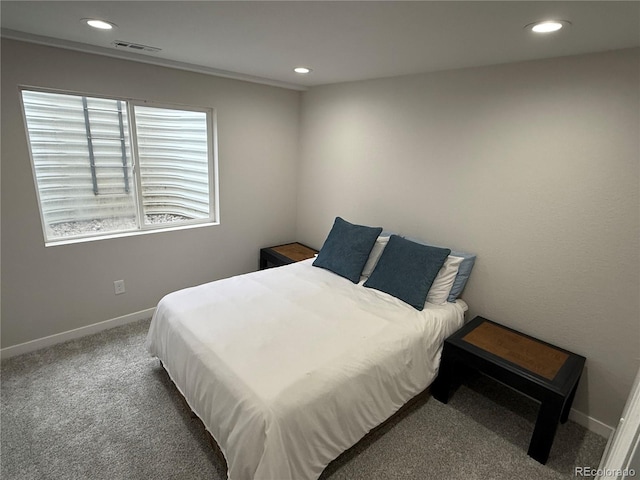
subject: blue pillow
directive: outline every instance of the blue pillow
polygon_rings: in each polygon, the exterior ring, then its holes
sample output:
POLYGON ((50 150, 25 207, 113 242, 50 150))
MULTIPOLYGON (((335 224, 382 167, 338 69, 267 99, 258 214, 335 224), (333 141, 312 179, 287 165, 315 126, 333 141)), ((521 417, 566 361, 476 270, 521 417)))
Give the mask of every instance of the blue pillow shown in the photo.
POLYGON ((312 265, 329 270, 356 283, 360 280, 361 273, 366 263, 378 235, 382 232, 382 228, 371 227, 352 224, 337 216, 332 228, 319 253, 312 265))
MULTIPOLYGON (((476 259, 476 255, 457 251, 451 251, 450 255, 463 258, 458 270, 458 272, 447 299, 448 302, 454 302, 462 292, 468 280, 476 259)), ((410 240, 423 245, 432 246, 417 239, 410 238, 410 240)))
POLYGON ((464 258, 459 267, 458 272, 453 284, 447 300, 449 302, 454 302, 462 292, 468 280, 476 259, 476 255, 454 251, 452 251, 450 255, 464 258))
POLYGON ((365 282, 364 286, 382 291, 402 300, 418 310, 423 310, 427 294, 439 271, 450 253, 449 249, 435 247, 419 244, 396 235, 392 235, 369 279, 365 282))

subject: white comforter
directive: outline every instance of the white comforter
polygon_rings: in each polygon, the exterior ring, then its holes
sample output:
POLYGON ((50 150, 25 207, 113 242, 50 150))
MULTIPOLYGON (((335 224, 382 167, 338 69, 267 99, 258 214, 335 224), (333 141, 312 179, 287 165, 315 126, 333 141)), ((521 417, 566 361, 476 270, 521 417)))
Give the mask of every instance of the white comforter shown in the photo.
POLYGON ((328 463, 389 417, 410 399, 428 386, 436 375, 443 340, 463 324, 464 302, 436 306, 430 304, 421 312, 386 294, 350 282, 328 271, 312 266, 310 261, 234 277, 168 294, 158 304, 147 338, 147 349, 162 361, 173 381, 218 443, 227 461, 229 479, 300 480, 317 478, 328 463))

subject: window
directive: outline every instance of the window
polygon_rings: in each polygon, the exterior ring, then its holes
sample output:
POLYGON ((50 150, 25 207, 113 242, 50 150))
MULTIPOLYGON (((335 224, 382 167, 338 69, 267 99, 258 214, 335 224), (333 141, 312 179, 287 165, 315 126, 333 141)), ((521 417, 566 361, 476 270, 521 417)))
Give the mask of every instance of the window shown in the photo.
POLYGON ((104 98, 22 89, 22 99, 36 187, 46 244, 70 240, 215 222, 217 215, 213 122, 213 110, 163 105, 158 106, 136 101, 112 98, 104 98))

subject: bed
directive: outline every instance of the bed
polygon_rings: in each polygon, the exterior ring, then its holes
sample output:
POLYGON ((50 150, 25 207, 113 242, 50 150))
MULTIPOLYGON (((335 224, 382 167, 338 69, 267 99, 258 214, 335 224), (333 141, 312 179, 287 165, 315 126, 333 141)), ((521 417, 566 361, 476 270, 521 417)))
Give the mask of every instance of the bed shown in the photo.
POLYGON ((462 300, 436 305, 427 303, 422 312, 386 293, 350 281, 307 260, 286 266, 233 277, 172 293, 163 298, 157 306, 147 338, 147 347, 162 363, 175 385, 218 444, 227 462, 229 479, 316 479, 330 462, 428 386, 436 376, 443 340, 462 326, 466 305, 462 300))

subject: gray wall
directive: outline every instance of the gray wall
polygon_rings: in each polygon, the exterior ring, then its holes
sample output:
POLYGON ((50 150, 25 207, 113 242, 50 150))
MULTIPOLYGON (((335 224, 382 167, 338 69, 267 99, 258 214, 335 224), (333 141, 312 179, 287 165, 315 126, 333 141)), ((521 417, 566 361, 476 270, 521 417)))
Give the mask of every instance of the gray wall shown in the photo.
POLYGON ((2 151, 1 225, 2 235, 2 348, 154 307, 163 295, 176 289, 257 269, 260 247, 293 240, 295 232, 295 186, 299 133, 299 92, 59 49, 2 39, 2 151), (122 96, 161 102, 216 108, 218 122, 221 225, 217 226, 45 248, 18 94, 18 84, 106 95, 122 96), (125 279, 127 293, 114 296, 113 280, 125 279))
POLYGON ((334 85, 311 89, 303 94, 299 177, 297 239, 319 248, 337 214, 353 222, 374 225, 439 244, 477 253, 478 259, 463 298, 470 304, 470 317, 480 314, 588 357, 585 372, 573 408, 609 425, 616 425, 638 367, 640 351, 639 168, 639 50, 623 51, 334 85))

